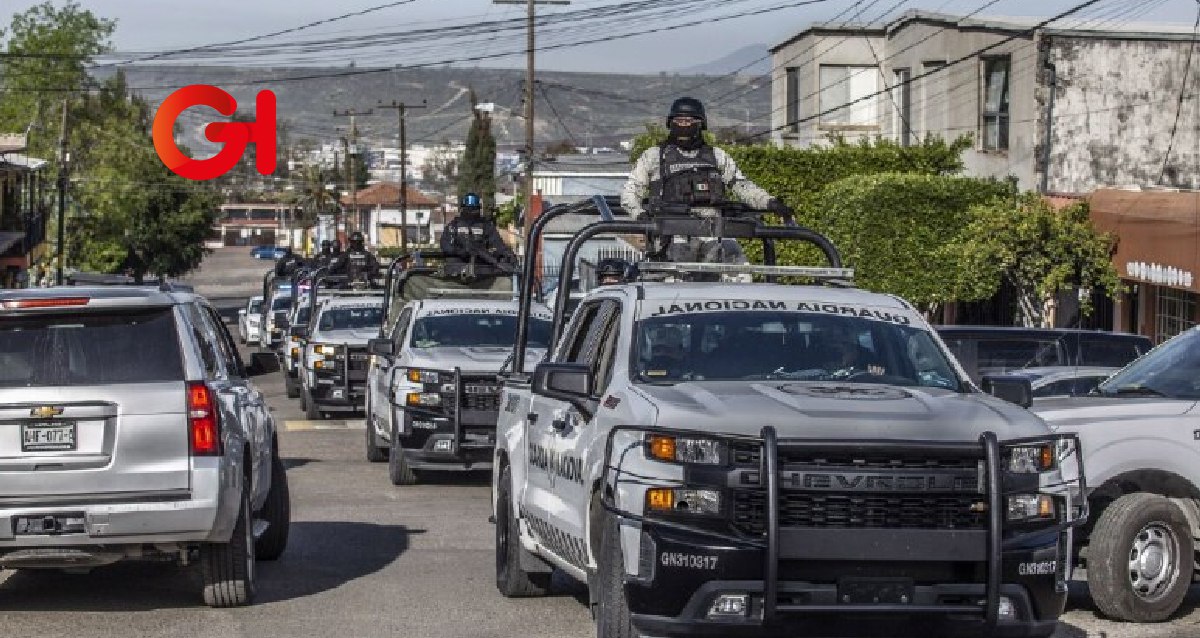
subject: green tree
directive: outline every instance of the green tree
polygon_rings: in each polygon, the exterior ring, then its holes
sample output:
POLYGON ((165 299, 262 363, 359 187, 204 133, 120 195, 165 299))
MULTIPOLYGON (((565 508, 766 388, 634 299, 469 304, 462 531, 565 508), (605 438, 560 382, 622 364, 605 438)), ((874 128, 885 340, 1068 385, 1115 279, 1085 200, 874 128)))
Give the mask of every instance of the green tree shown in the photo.
POLYGON ((115 21, 99 18, 90 11, 81 9, 78 3, 70 2, 58 7, 48 1, 13 15, 9 28, 0 30, 0 38, 8 55, 0 56, 0 85, 4 90, 0 105, 0 131, 15 132, 30 130, 29 154, 41 157, 54 157, 61 129, 62 101, 90 84, 87 69, 93 56, 110 50, 110 38, 115 28, 115 21))
MULTIPOLYGON (((978 287, 955 289, 946 284, 961 270, 957 254, 945 249, 972 221, 972 207, 1006 197, 1011 202, 1011 186, 1000 181, 914 173, 883 173, 847 177, 824 188, 813 201, 811 209, 802 211, 800 223, 825 233, 840 250, 845 266, 854 267, 856 283, 864 288, 898 295, 931 312, 945 302, 978 300, 991 294, 978 287)), ((816 251, 809 249, 801 256, 803 263, 819 263, 816 251)))
MULTIPOLYGON (((1017 291, 1022 324, 1028 326, 1048 326, 1048 305, 1060 292, 1080 289, 1086 292, 1098 289, 1113 294, 1120 290, 1120 279, 1111 261, 1114 237, 1097 232, 1089 220, 1087 204, 1078 204, 1057 211, 1037 193, 1026 193, 1015 200, 1011 198, 999 199, 973 207, 969 212, 971 220, 943 250, 957 266, 947 279, 955 294, 963 298, 985 298, 994 294, 1005 280, 1017 291)), ((1081 312, 1086 315, 1091 313, 1091 294, 1083 294, 1081 298, 1081 312)))
POLYGON ((98 92, 83 99, 82 106, 90 116, 79 120, 75 130, 80 146, 87 149, 73 169, 73 196, 83 214, 68 220, 72 243, 69 255, 73 264, 81 269, 108 272, 128 270, 138 279, 149 273, 172 277, 181 275, 198 266, 206 251, 203 242, 216 219, 218 196, 210 186, 186 180, 170 172, 159 159, 150 139, 152 117, 150 105, 140 98, 128 96, 124 76, 120 72, 105 83, 98 92))
POLYGON ((470 99, 472 118, 465 146, 465 152, 459 168, 457 195, 459 201, 468 192, 473 192, 479 195, 483 201, 483 210, 493 210, 495 203, 495 173, 496 143, 491 130, 491 118, 489 114, 476 108, 477 102, 475 94, 471 92, 470 99))

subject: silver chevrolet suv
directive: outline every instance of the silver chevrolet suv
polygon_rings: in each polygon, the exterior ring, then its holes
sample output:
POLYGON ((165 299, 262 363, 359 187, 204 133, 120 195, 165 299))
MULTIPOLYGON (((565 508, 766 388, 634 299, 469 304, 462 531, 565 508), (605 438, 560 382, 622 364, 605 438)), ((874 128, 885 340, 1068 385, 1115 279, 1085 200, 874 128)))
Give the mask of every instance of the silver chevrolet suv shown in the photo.
POLYGON ((68 287, 0 292, 0 568, 85 570, 126 559, 174 559, 185 565, 198 563, 203 575, 203 601, 216 608, 248 604, 255 593, 255 560, 276 560, 287 545, 290 513, 287 477, 278 453, 275 421, 249 377, 277 369, 273 353, 254 354, 252 365, 246 367, 218 313, 202 298, 166 287, 68 287))

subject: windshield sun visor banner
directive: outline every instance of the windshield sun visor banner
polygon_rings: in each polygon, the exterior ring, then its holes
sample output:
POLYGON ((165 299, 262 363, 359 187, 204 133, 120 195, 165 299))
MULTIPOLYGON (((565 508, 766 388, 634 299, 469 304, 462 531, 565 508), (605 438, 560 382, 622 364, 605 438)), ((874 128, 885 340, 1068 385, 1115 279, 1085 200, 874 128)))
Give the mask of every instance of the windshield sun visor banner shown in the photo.
POLYGON ((887 309, 856 304, 841 304, 816 301, 746 300, 675 300, 669 303, 649 303, 643 316, 650 317, 708 312, 751 311, 788 311, 864 318, 904 325, 915 323, 916 319, 909 313, 893 308, 887 309))

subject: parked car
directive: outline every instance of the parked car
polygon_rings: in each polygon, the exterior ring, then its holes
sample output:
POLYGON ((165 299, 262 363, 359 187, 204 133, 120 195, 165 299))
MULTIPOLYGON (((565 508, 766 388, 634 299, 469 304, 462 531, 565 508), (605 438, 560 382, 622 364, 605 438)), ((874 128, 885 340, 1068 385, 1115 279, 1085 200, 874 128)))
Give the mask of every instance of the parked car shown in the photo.
POLYGON ((251 254, 254 258, 261 259, 279 259, 287 254, 288 249, 284 247, 272 246, 256 246, 251 250, 251 254))
POLYGON ((1148 337, 1133 334, 1058 328, 995 327, 989 326, 937 326, 937 332, 977 385, 983 376, 1001 374, 1014 370, 1055 366, 1080 366, 1123 367, 1152 348, 1153 344, 1148 337))
POLYGON ((1164 343, 1109 378, 1090 396, 1044 400, 1034 403, 1032 409, 1059 433, 1075 433, 1081 441, 1092 523, 1076 535, 1082 561, 1086 567, 1089 593, 1099 610, 1111 618, 1135 622, 1161 622, 1175 615, 1196 577, 1197 540, 1200 536, 1200 393, 1200 328, 1193 328, 1164 343))
POLYGON ((263 300, 263 296, 254 296, 249 299, 245 308, 240 309, 238 313, 238 323, 239 337, 242 344, 256 344, 260 342, 263 300))
POLYGON ((127 559, 172 560, 200 566, 204 602, 217 608, 244 605, 254 597, 256 562, 280 557, 288 540, 290 513, 287 475, 278 454, 276 422, 250 377, 276 370, 273 356, 255 354, 247 368, 218 312, 201 297, 148 286, 55 288, 0 292, 0 569, 88 569, 127 559))
POLYGON ((1050 367, 1030 368, 1010 372, 1006 375, 1028 379, 1031 384, 1033 398, 1082 396, 1087 394, 1121 368, 1115 367, 1087 366, 1054 366, 1050 367))

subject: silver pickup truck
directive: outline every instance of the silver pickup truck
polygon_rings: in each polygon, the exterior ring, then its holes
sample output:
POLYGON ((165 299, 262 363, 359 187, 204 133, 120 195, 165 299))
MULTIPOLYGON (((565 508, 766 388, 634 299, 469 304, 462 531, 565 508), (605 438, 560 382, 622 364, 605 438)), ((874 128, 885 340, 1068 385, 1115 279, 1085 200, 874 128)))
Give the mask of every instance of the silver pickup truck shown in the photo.
POLYGON ((1152 623, 1168 619, 1178 610, 1197 574, 1200 543, 1200 328, 1192 328, 1144 355, 1100 385, 1090 396, 1039 400, 1031 408, 1057 432, 1076 434, 1082 444, 1093 522, 1077 537, 1091 595, 1099 610, 1116 619, 1152 623))
POLYGON ((249 377, 277 369, 274 354, 255 353, 252 366, 243 365, 233 338, 212 306, 196 295, 148 287, 119 286, 0 291, 0 568, 85 570, 125 559, 175 559, 184 564, 200 564, 205 603, 220 607, 244 605, 254 597, 257 561, 277 559, 287 545, 290 515, 287 475, 278 454, 276 423, 249 377))
POLYGON ((355 413, 364 409, 369 358, 367 345, 370 339, 378 334, 383 320, 382 296, 350 294, 341 296, 336 295, 318 299, 306 326, 295 326, 289 330, 291 336, 303 337, 305 344, 301 363, 300 384, 301 406, 309 419, 321 419, 332 413, 355 413))
MULTIPOLYGON (((833 245, 809 229, 745 224, 737 237, 775 241, 797 239, 812 242, 829 257, 829 268, 714 264, 642 263, 627 283, 591 290, 567 319, 565 297, 555 307, 551 355, 526 371, 523 339, 518 336, 512 372, 505 374, 493 476, 497 588, 509 597, 545 594, 554 569, 587 584, 599 638, 647 636, 958 635, 1030 637, 1052 635, 1065 604, 1071 529, 1083 520, 1079 458, 1071 436, 1056 436, 1030 412, 978 390, 917 310, 899 298, 852 288, 833 245), (723 283, 718 275, 804 278, 817 284, 723 283)), ((700 235, 722 230, 690 218, 609 222, 601 199, 598 220, 579 233, 564 252, 560 277, 569 279, 578 247, 596 233, 700 235)), ((538 246, 538 229, 559 212, 587 211, 585 204, 547 211, 533 226, 525 245, 538 246)), ((530 302, 528 286, 521 293, 522 319, 530 302)))

